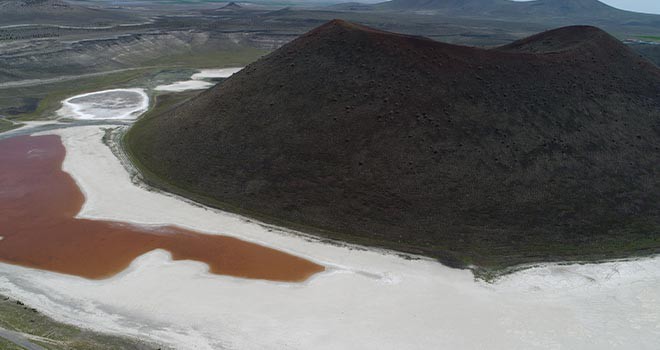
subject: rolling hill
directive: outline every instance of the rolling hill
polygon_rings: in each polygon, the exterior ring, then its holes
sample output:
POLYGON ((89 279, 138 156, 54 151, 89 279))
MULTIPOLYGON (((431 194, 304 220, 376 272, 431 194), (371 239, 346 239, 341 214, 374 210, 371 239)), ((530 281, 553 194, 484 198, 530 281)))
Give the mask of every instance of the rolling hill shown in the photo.
POLYGON ((520 263, 569 259, 601 259, 660 251, 660 76, 659 69, 598 28, 582 26, 560 28, 490 50, 446 44, 419 37, 385 32, 335 19, 309 32, 186 103, 164 113, 140 120, 127 134, 126 143, 135 162, 154 185, 210 205, 336 239, 427 255, 453 266, 501 267, 520 263))
POLYGON ((542 0, 519 2, 506 0, 393 0, 374 5, 372 9, 403 11, 432 12, 445 15, 486 18, 517 21, 563 23, 609 23, 613 22, 623 25, 639 25, 652 26, 660 30, 660 15, 644 14, 621 10, 605 4, 597 0, 542 0))
POLYGON ((485 13, 504 5, 509 1, 505 0, 467 0, 463 1, 459 0, 394 0, 375 4, 375 8, 386 9, 411 10, 441 10, 447 13, 460 13, 464 14, 471 13, 485 13))
POLYGON ((27 24, 50 24, 76 26, 77 25, 105 25, 119 23, 132 23, 145 20, 125 11, 85 7, 60 0, 0 0, 0 25, 27 24))

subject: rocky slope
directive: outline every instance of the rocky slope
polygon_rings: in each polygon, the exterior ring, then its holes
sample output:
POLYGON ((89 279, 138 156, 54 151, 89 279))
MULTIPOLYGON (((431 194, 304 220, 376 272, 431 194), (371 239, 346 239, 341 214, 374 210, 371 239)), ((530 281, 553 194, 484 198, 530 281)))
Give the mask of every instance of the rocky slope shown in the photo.
POLYGON ((453 265, 475 264, 496 267, 524 262, 566 259, 597 259, 660 250, 660 70, 603 31, 592 27, 570 27, 554 30, 492 50, 450 45, 423 38, 390 33, 335 20, 300 37, 187 103, 160 115, 139 121, 126 138, 131 152, 154 184, 205 203, 339 239, 429 255, 453 265))

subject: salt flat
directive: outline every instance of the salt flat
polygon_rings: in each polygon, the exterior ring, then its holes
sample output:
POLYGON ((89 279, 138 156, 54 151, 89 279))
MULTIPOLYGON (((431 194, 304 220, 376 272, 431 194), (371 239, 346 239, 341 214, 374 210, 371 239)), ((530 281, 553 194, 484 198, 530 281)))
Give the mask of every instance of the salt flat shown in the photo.
POLYGON ((154 90, 158 91, 173 92, 177 92, 206 89, 216 84, 206 80, 210 79, 227 78, 241 70, 244 67, 239 67, 235 68, 207 69, 201 70, 191 76, 191 80, 179 81, 170 84, 160 85, 155 87, 154 90))
POLYGON ((558 349, 656 349, 660 339, 660 258, 653 258, 585 265, 546 264, 509 275, 492 284, 475 280, 469 271, 452 269, 426 259, 410 260, 378 250, 326 244, 285 231, 248 221, 238 216, 193 205, 174 197, 146 190, 133 184, 129 175, 107 146, 100 142, 104 132, 97 125, 49 131, 60 135, 67 149, 63 168, 72 175, 87 197, 79 217, 126 221, 147 225, 170 223, 213 234, 224 234, 259 243, 304 257, 326 266, 328 271, 300 284, 248 280, 209 274, 204 264, 189 261, 173 262, 167 252, 159 250, 148 253, 135 260, 129 269, 110 279, 97 281, 4 264, 0 264, 0 293, 19 298, 54 318, 97 330, 146 337, 178 349, 558 349))
POLYGON ((232 68, 208 69, 202 69, 197 73, 193 74, 191 78, 195 80, 208 79, 227 78, 243 69, 243 67, 234 67, 232 68))
POLYGON ((196 90, 207 89, 215 84, 205 81, 201 80, 189 80, 187 81, 180 81, 169 84, 164 85, 160 85, 154 88, 154 90, 158 91, 175 92, 179 92, 191 90, 196 90))
POLYGON ((135 88, 130 89, 116 89, 93 92, 74 96, 67 99, 62 102, 62 108, 56 112, 60 117, 87 120, 130 120, 135 119, 147 110, 149 105, 149 98, 143 89, 135 88))

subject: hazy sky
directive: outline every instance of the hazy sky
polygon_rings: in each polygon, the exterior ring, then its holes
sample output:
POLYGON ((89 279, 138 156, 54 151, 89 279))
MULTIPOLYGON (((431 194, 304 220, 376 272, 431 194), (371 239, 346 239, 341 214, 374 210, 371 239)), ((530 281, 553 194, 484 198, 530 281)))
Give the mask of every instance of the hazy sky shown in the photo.
POLYGON ((660 14, 660 0, 600 0, 609 5, 619 8, 634 11, 640 12, 655 13, 660 14))

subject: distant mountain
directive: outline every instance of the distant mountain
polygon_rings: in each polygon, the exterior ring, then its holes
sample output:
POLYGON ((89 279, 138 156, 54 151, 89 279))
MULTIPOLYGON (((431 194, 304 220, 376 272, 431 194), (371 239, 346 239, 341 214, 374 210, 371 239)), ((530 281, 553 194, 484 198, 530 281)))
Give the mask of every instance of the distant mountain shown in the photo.
POLYGON ((505 266, 518 263, 565 259, 600 259, 660 251, 660 70, 602 30, 586 26, 559 28, 491 50, 443 44, 426 38, 390 33, 336 20, 307 33, 188 102, 158 116, 138 121, 127 136, 128 147, 153 184, 211 205, 336 239, 424 254, 454 265, 505 266))
POLYGON ((0 25, 13 24, 34 24, 87 25, 137 22, 142 20, 136 16, 124 11, 106 9, 90 8, 70 3, 60 0, 0 0, 0 25))
POLYGON ((369 4, 362 3, 356 2, 346 2, 344 3, 334 4, 327 7, 329 9, 335 10, 350 11, 361 11, 363 10, 368 11, 373 9, 373 5, 369 4))
POLYGON ((0 0, 0 10, 5 11, 17 11, 15 12, 36 10, 45 11, 70 11, 74 9, 74 6, 70 5, 70 4, 60 0, 0 0))
POLYGON ((219 8, 211 10, 204 10, 203 13, 208 14, 215 12, 228 12, 239 11, 244 9, 244 7, 235 2, 230 2, 225 5, 219 8))
POLYGON ((393 0, 374 5, 374 9, 413 11, 433 11, 449 15, 456 15, 472 17, 483 17, 520 20, 532 22, 545 18, 552 18, 567 22, 573 19, 590 19, 623 21, 653 21, 660 26, 660 16, 636 13, 617 9, 596 0, 542 0, 519 2, 503 0, 393 0))
POLYGON ((249 10, 235 2, 230 2, 219 8, 201 10, 201 13, 207 15, 220 15, 224 14, 237 12, 249 10))
POLYGON ((238 4, 234 2, 231 2, 229 3, 221 8, 221 9, 228 10, 239 10, 243 8, 243 7, 238 4))
POLYGON ((653 17, 653 15, 648 15, 631 12, 618 9, 605 4, 597 0, 537 0, 528 2, 514 2, 510 1, 504 6, 500 6, 491 13, 497 14, 499 13, 526 16, 542 16, 565 17, 584 17, 608 19, 627 17, 653 17))
POLYGON ((408 10, 443 10, 443 12, 452 13, 467 13, 467 11, 481 13, 487 12, 507 3, 507 0, 394 0, 374 5, 378 8, 408 10))

